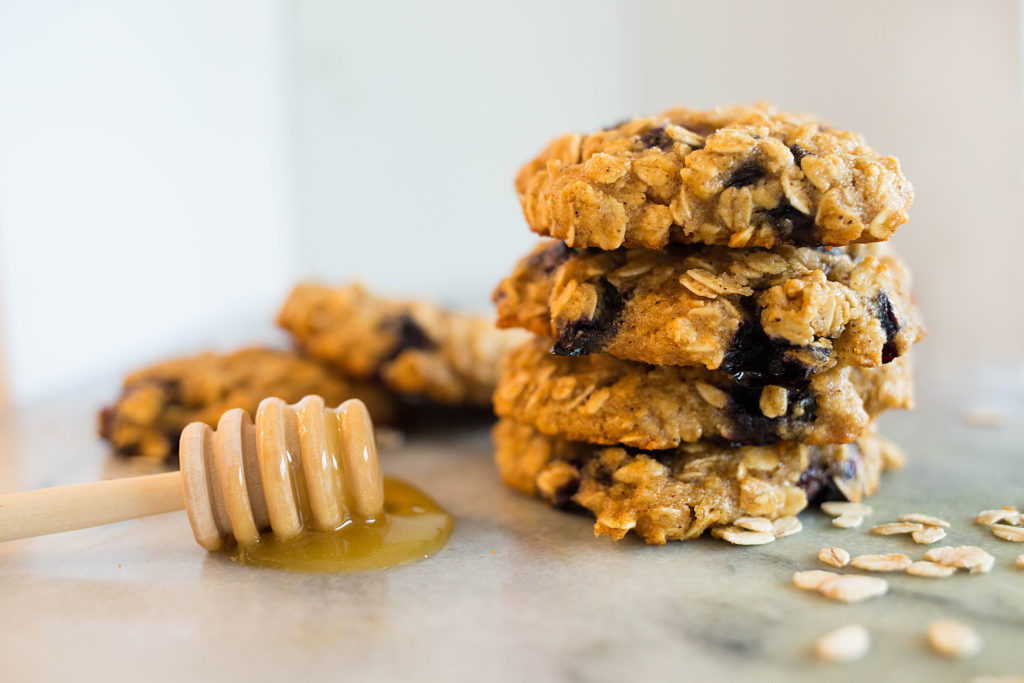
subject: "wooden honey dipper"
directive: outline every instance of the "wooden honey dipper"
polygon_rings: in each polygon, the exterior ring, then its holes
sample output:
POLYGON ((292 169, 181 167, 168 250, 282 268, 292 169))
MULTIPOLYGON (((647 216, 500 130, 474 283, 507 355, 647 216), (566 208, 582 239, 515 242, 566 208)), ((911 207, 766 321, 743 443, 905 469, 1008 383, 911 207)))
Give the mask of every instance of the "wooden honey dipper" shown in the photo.
POLYGON ((196 541, 210 552, 219 549, 230 534, 242 547, 257 543, 260 532, 269 528, 282 540, 295 537, 307 527, 321 532, 336 529, 351 516, 372 520, 383 512, 384 491, 371 418, 363 402, 353 398, 334 408, 326 408, 322 397, 311 395, 290 406, 277 397, 262 400, 253 421, 245 410, 235 409, 223 414, 215 431, 201 421, 189 424, 181 434, 179 472, 36 490, 0 496, 0 542, 101 525, 186 508, 196 541))

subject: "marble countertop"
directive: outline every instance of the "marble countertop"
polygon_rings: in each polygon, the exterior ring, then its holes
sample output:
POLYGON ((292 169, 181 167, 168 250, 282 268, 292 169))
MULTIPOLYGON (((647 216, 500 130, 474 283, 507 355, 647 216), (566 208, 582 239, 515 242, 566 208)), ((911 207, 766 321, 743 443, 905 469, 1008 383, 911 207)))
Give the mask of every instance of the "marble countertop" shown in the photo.
MULTIPOLYGON (((904 537, 877 537, 862 529, 838 530, 817 510, 803 513, 804 532, 763 547, 736 547, 712 539, 650 548, 631 538, 617 544, 593 537, 588 517, 560 512, 503 488, 493 467, 487 429, 475 428, 417 436, 382 457, 386 471, 421 486, 455 516, 457 526, 447 547, 430 560, 377 572, 336 575, 292 574, 237 566, 223 556, 206 554, 193 542, 184 513, 172 513, 98 528, 0 545, 0 677, 4 680, 386 680, 636 680, 641 679, 779 681, 966 681, 977 674, 1024 674, 1024 571, 1012 567, 1023 546, 997 539, 970 521, 980 509, 1024 504, 1024 387, 1005 384, 999 391, 935 381, 922 387, 919 411, 886 416, 882 430, 908 451, 908 467, 886 477, 868 522, 892 521, 899 513, 915 511, 938 515, 954 523, 945 544, 979 544, 997 557, 993 572, 937 580, 890 574, 890 594, 858 605, 833 603, 790 586, 793 571, 819 567, 817 549, 837 544, 852 552, 905 552, 919 558, 926 550, 904 537), (929 650, 923 633, 929 621, 953 617, 977 628, 986 643, 979 656, 961 661, 943 660, 929 650), (849 622, 864 624, 874 637, 869 657, 854 664, 820 664, 811 653, 816 636, 849 622), (978 429, 964 424, 963 411, 975 405, 994 407, 1007 417, 1000 428, 978 429)), ((0 492, 78 482, 124 473, 93 435, 94 414, 104 393, 87 391, 8 415, 0 427, 0 492)))

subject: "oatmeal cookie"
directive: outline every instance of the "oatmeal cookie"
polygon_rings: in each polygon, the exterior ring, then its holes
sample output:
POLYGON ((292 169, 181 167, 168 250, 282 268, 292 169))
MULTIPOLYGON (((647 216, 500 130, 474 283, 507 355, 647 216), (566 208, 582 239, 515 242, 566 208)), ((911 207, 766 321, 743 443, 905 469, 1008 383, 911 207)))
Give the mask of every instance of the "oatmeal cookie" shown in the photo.
POLYGON ((895 157, 883 157, 868 147, 858 135, 830 128, 807 116, 783 113, 765 104, 704 111, 677 108, 654 117, 634 119, 588 135, 569 134, 556 139, 517 173, 516 186, 527 222, 535 232, 564 240, 569 246, 613 249, 620 247, 661 248, 671 242, 767 248, 780 244, 833 246, 886 240, 906 219, 914 194, 895 157))
POLYGON ((846 445, 814 446, 789 442, 768 446, 725 447, 706 443, 685 445, 672 450, 642 451, 620 446, 604 446, 553 438, 512 420, 501 419, 493 429, 498 469, 506 484, 529 495, 538 496, 556 506, 578 505, 596 516, 595 535, 607 535, 618 541, 631 529, 651 545, 696 537, 709 527, 727 525, 744 516, 777 517, 796 514, 810 503, 832 500, 858 501, 876 491, 880 475, 890 460, 885 453, 895 447, 871 432, 846 445))
POLYGON ((197 356, 166 361, 133 373, 126 378, 121 396, 116 403, 104 409, 99 416, 99 434, 111 443, 119 454, 162 460, 176 455, 181 431, 192 421, 201 421, 215 427, 222 413, 235 408, 242 408, 254 415, 260 401, 273 395, 292 403, 309 394, 319 394, 332 407, 350 398, 363 399, 376 423, 385 424, 394 421, 396 406, 390 395, 378 388, 340 378, 334 371, 290 352, 261 348, 248 348, 228 354, 204 353, 197 356))
POLYGON ((278 324, 290 332, 300 347, 310 356, 331 366, 345 376, 367 381, 378 380, 399 395, 421 397, 444 404, 488 405, 497 380, 499 358, 506 347, 523 339, 524 335, 496 329, 492 318, 450 312, 424 302, 390 300, 377 297, 358 284, 335 288, 309 283, 297 286, 291 293, 277 317, 278 324))
POLYGON ((537 338, 512 350, 504 360, 494 404, 497 415, 536 427, 542 433, 570 440, 660 450, 703 439, 740 444, 765 444, 789 439, 815 445, 853 442, 867 427, 871 420, 886 408, 911 408, 913 401, 911 373, 905 357, 877 368, 842 366, 787 384, 762 384, 759 378, 740 377, 701 368, 644 365, 600 353, 578 358, 553 356, 546 351, 551 341, 537 338))
POLYGON ((602 352, 621 358, 657 365, 700 365, 734 374, 777 370, 785 381, 840 365, 876 367, 905 353, 924 333, 910 291, 909 273, 885 245, 857 245, 832 249, 783 246, 772 250, 676 245, 660 250, 623 249, 608 251, 571 249, 554 240, 542 243, 523 259, 494 292, 499 327, 523 327, 539 335, 555 337, 551 353, 573 356, 602 352))

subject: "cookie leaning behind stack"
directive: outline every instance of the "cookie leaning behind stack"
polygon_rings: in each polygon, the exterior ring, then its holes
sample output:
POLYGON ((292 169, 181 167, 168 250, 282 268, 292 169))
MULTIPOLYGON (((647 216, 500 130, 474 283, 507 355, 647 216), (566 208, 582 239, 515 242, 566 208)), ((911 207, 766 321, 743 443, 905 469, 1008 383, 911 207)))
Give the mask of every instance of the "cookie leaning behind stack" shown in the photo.
POLYGON ((907 352, 924 334, 904 265, 882 242, 905 220, 913 194, 895 159, 878 155, 857 136, 761 105, 701 112, 681 108, 593 133, 560 137, 520 171, 516 183, 526 218, 533 231, 554 237, 525 256, 493 293, 501 327, 523 327, 537 336, 506 354, 495 397, 497 464, 506 484, 559 505, 576 504, 596 515, 595 533, 619 539, 632 529, 649 543, 690 538, 744 516, 781 517, 828 498, 857 500, 876 491, 881 471, 899 462, 895 448, 873 432, 873 418, 888 408, 912 408, 913 390, 907 352))

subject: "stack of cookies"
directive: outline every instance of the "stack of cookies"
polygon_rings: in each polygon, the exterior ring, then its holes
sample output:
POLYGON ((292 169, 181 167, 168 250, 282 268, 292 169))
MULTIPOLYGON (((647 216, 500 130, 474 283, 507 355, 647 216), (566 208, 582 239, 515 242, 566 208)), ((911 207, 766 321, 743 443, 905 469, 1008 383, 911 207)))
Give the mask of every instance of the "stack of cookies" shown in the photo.
POLYGON ((595 532, 619 539, 632 529, 650 544, 695 537, 710 528, 722 531, 743 517, 783 518, 829 498, 858 501, 876 490, 882 470, 899 462, 898 451, 874 432, 872 422, 883 410, 913 406, 912 376, 905 354, 923 335, 906 268, 883 243, 906 220, 913 193, 895 158, 879 156, 854 134, 832 129, 811 118, 762 105, 705 111, 675 109, 655 117, 632 120, 592 134, 561 136, 521 170, 515 182, 530 229, 550 237, 522 259, 494 293, 500 327, 524 327, 536 336, 507 353, 495 396, 497 464, 507 484, 556 505, 584 507, 596 516, 595 532))

